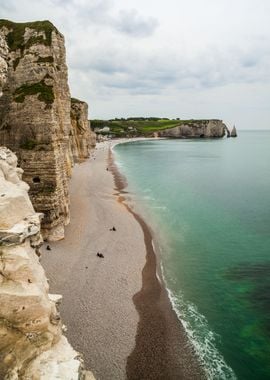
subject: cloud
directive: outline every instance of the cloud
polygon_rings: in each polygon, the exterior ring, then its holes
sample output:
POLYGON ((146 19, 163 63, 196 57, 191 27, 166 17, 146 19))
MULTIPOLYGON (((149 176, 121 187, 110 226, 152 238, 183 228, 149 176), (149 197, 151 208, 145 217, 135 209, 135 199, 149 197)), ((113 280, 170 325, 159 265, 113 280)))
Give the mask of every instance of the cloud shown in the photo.
POLYGON ((0 8, 3 13, 3 11, 7 11, 9 12, 13 10, 14 8, 14 4, 13 6, 12 1, 10 2, 5 1, 1 0, 0 3, 0 8))
POLYGON ((117 30, 130 36, 135 37, 147 37, 153 34, 158 26, 158 20, 152 17, 148 17, 146 18, 141 16, 138 11, 133 9, 131 10, 122 10, 120 11, 117 19, 114 24, 117 30))
MULTIPOLYGON (((71 92, 76 97, 84 99, 92 105, 92 113, 97 117, 127 116, 129 112, 140 114, 147 113, 148 106, 153 114, 158 113, 163 106, 163 114, 179 116, 179 101, 183 105, 182 112, 191 112, 193 106, 205 116, 212 112, 211 104, 215 105, 215 116, 228 112, 222 104, 231 104, 231 98, 235 99, 234 93, 238 94, 239 99, 246 99, 247 88, 253 89, 254 97, 254 109, 265 101, 266 88, 270 83, 270 25, 267 18, 270 10, 269 0, 260 0, 260 6, 252 0, 221 0, 217 1, 209 0, 179 0, 155 1, 155 6, 144 0, 44 0, 0 0, 1 16, 16 21, 27 21, 45 19, 51 20, 65 37, 71 92), (208 99, 208 104, 203 103, 203 99, 208 99), (145 103, 145 99, 149 99, 149 104, 145 103)), ((270 119, 270 111, 265 111, 264 120, 270 119)), ((244 119, 239 110, 239 117, 244 119)))
POLYGON ((95 82, 103 93, 105 88, 111 93, 113 89, 128 95, 160 94, 171 89, 180 91, 187 89, 208 89, 235 83, 263 83, 269 76, 269 69, 270 47, 252 42, 242 50, 232 46, 222 50, 216 47, 205 48, 191 56, 178 55, 168 47, 165 55, 163 49, 154 51, 143 49, 139 44, 130 49, 125 46, 119 48, 118 43, 112 39, 111 44, 100 47, 95 46, 73 52, 73 60, 71 65, 77 70, 87 73, 89 78, 95 78, 95 82))

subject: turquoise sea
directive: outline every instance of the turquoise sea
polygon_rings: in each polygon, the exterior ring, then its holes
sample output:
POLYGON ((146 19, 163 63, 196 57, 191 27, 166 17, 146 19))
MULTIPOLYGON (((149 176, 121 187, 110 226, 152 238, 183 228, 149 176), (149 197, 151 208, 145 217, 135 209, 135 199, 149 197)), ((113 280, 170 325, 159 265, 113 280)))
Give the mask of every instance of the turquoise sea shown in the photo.
POLYGON ((117 145, 114 149, 117 164, 128 181, 128 190, 132 199, 136 201, 138 208, 153 229, 161 251, 161 260, 164 277, 173 303, 179 317, 182 321, 199 357, 207 372, 209 379, 226 379, 259 380, 270 379, 270 131, 240 131, 237 139, 166 140, 135 142, 117 145))

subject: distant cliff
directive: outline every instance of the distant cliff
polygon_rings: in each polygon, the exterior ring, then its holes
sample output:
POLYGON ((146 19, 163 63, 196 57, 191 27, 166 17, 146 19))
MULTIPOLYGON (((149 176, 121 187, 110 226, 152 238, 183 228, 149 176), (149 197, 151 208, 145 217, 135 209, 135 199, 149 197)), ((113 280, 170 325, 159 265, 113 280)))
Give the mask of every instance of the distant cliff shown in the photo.
POLYGON ((152 117, 131 117, 126 119, 92 120, 91 124, 100 139, 103 135, 113 137, 138 137, 142 136, 149 137, 155 136, 156 137, 181 138, 221 138, 226 135, 230 138, 230 132, 226 125, 220 120, 213 119, 205 120, 192 120, 194 119, 187 120, 152 117))
POLYGON ((60 32, 48 21, 25 23, 15 23, 5 20, 0 20, 0 30, 1 44, 6 45, 2 57, 7 62, 7 80, 3 88, 3 95, 0 99, 0 142, 17 153, 20 165, 24 170, 24 180, 30 185, 30 196, 36 210, 43 213, 42 229, 44 237, 54 241, 64 237, 64 227, 69 221, 69 203, 68 180, 74 160, 79 161, 88 157, 90 146, 94 144, 94 135, 89 132, 86 112, 87 106, 82 110, 78 110, 74 120, 74 110, 71 106, 64 38, 60 32))
POLYGON ((90 127, 90 123, 88 119, 88 107, 87 103, 71 97, 71 110, 70 114, 71 118, 71 128, 69 141, 74 162, 81 162, 89 157, 89 153, 90 149, 95 147, 96 142, 96 138, 95 133, 91 131, 90 127))
POLYGON ((157 137, 180 138, 221 138, 225 136, 225 133, 229 138, 230 133, 226 125, 220 120, 202 120, 200 121, 191 121, 188 123, 183 123, 179 125, 169 129, 165 129, 157 132, 157 137))

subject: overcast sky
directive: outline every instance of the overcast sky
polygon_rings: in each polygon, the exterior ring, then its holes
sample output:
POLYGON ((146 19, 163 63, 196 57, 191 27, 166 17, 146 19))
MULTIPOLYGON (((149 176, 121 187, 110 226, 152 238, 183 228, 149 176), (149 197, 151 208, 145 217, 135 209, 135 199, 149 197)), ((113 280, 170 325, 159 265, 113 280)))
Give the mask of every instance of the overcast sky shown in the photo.
POLYGON ((156 116, 188 118, 219 118, 242 129, 270 129, 270 0, 0 0, 0 17, 19 22, 49 19, 65 35, 69 70, 69 80, 72 96, 88 101, 90 110, 89 114, 90 118, 107 118, 133 116, 156 116))

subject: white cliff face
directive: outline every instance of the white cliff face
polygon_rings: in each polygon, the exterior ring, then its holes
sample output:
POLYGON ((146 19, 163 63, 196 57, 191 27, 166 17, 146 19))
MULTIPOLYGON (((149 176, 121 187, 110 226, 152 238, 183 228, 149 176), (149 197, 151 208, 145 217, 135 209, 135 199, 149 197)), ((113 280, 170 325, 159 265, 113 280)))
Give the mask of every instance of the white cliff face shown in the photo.
POLYGON ((197 120, 187 122, 189 123, 182 122, 178 126, 171 128, 166 129, 156 132, 157 136, 161 137, 176 138, 220 138, 224 137, 226 133, 229 135, 228 127, 220 120, 216 120, 197 120))
POLYGON ((96 136, 94 132, 90 128, 88 117, 88 107, 87 103, 71 97, 71 110, 70 114, 71 118, 71 125, 72 127, 70 132, 69 141, 71 151, 71 155, 75 163, 82 162, 88 158, 90 154, 90 150, 95 146, 96 142, 96 136))
POLYGON ((1 35, 0 38, 0 96, 2 96, 2 89, 7 79, 7 75, 8 67, 7 62, 8 52, 8 48, 7 44, 5 40, 1 35))
POLYGON ((11 151, 4 147, 0 147, 0 379, 31 379, 35 380, 44 379, 79 379, 82 374, 82 366, 77 352, 73 350, 62 333, 61 321, 56 304, 60 298, 48 293, 49 288, 45 273, 39 261, 38 250, 42 242, 40 231, 40 224, 41 214, 36 214, 28 196, 28 185, 21 180, 22 170, 17 167, 17 158, 11 151))
POLYGON ((65 56, 64 38, 50 22, 15 23, 0 19, 0 35, 8 47, 3 56, 0 49, 0 55, 7 65, 7 79, 3 87, 3 95, 0 99, 0 142, 16 153, 21 166, 24 170, 23 178, 30 186, 29 194, 35 209, 44 214, 42 221, 43 237, 52 240, 58 240, 64 238, 64 226, 69 223, 69 201, 68 180, 71 173, 71 159, 69 155, 69 135, 71 127, 70 114, 70 95, 68 83, 68 75, 65 56))
POLYGON ((22 221, 25 216, 29 216, 34 214, 34 210, 27 193, 29 187, 25 182, 21 181, 22 170, 17 167, 17 159, 15 155, 10 152, 7 148, 2 147, 0 151, 0 188, 1 192, 0 197, 0 222, 1 228, 12 229, 18 222, 22 222, 19 226, 21 230, 27 223, 26 221, 22 221))
POLYGON ((70 222, 68 181, 71 173, 72 161, 80 162, 88 157, 91 146, 95 144, 95 134, 90 131, 87 116, 87 103, 80 102, 72 108, 68 83, 68 69, 66 63, 66 55, 64 37, 49 21, 41 21, 26 23, 16 23, 6 20, 0 20, 0 91, 3 95, 0 99, 0 142, 17 154, 21 166, 24 170, 23 178, 30 186, 30 198, 36 210, 44 214, 42 221, 43 238, 52 241, 64 239, 64 227, 70 222))

